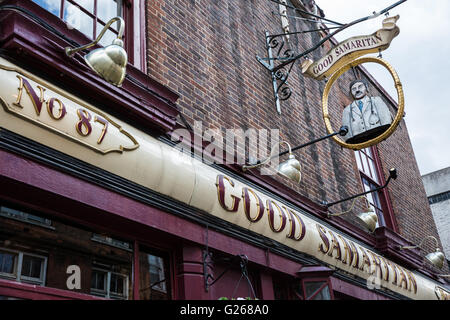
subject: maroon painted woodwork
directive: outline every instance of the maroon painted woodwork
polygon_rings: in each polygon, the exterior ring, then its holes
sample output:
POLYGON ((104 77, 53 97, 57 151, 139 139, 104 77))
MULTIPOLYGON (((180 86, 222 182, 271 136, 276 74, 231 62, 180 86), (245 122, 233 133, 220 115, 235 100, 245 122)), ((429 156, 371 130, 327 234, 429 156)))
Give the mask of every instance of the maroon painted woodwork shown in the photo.
POLYGON ((334 273, 335 270, 329 268, 324 266, 318 265, 316 266, 302 266, 297 273, 298 277, 301 278, 308 278, 313 277, 317 278, 322 277, 326 278, 330 276, 334 273))
POLYGON ((72 300, 105 300, 105 298, 98 297, 86 294, 80 293, 64 290, 22 283, 17 282, 8 280, 0 279, 0 295, 2 295, 10 297, 14 297, 22 299, 37 300, 72 300))
MULTIPOLYGON (((37 75, 49 79, 52 83, 73 93, 85 100, 106 111, 113 111, 124 121, 136 123, 147 128, 161 132, 173 131, 178 113, 175 103, 179 96, 130 64, 127 65, 127 76, 121 88, 109 84, 89 68, 82 57, 83 53, 68 57, 65 53, 64 48, 73 45, 47 29, 25 14, 14 11, 2 10, 0 16, 0 49, 5 50, 1 53, 13 62, 20 61, 21 66, 32 68, 37 75)), ((70 39, 82 45, 92 41, 75 29, 69 30, 64 22, 36 4, 30 1, 7 0, 2 2, 2 5, 15 5, 30 11, 70 39)))
POLYGON ((412 269, 417 269, 423 266, 423 259, 420 255, 418 247, 417 249, 399 250, 399 246, 411 246, 415 244, 413 244, 394 231, 386 227, 380 227, 375 230, 376 243, 375 248, 380 251, 380 253, 387 257, 388 257, 402 265, 407 266, 412 269))
POLYGON ((204 300, 209 299, 209 295, 205 290, 205 283, 203 273, 203 253, 200 247, 191 245, 185 243, 181 251, 181 261, 177 264, 176 281, 179 287, 178 294, 178 299, 189 300, 204 300))

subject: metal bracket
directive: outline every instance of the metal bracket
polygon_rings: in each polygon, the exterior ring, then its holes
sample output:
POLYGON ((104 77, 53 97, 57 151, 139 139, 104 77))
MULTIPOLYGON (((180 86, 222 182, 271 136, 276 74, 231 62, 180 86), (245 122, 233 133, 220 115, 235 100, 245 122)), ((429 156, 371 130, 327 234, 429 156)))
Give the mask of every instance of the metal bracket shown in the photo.
POLYGON ((362 196, 366 195, 366 194, 375 192, 383 189, 387 187, 391 179, 397 179, 397 171, 394 167, 389 170, 389 176, 384 185, 368 191, 351 196, 334 202, 329 203, 325 201, 322 204, 326 206, 328 208, 335 205, 340 203, 346 201, 362 196))
POLYGON ((293 65, 293 62, 288 70, 282 68, 275 70, 274 60, 284 60, 291 59, 293 55, 293 51, 289 49, 283 50, 285 44, 285 40, 279 41, 275 38, 281 35, 270 35, 266 30, 265 34, 266 44, 266 48, 268 56, 267 58, 262 58, 256 55, 256 59, 271 73, 273 91, 276 107, 278 114, 281 114, 281 106, 280 102, 288 99, 292 93, 287 81, 293 65), (274 49, 278 49, 274 58, 274 49))

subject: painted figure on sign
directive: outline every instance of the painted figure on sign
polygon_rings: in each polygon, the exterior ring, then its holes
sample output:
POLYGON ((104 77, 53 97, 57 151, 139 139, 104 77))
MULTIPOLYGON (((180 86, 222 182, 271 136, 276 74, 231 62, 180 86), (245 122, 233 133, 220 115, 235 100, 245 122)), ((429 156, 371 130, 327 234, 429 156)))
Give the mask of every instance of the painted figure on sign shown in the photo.
POLYGON ((345 141, 352 144, 361 143, 372 139, 380 135, 390 127, 393 119, 388 107, 379 96, 369 97, 367 94, 368 86, 365 80, 358 79, 350 83, 350 92, 354 100, 352 103, 344 108, 342 120, 343 126, 348 126, 348 132, 346 136, 344 136, 345 141))

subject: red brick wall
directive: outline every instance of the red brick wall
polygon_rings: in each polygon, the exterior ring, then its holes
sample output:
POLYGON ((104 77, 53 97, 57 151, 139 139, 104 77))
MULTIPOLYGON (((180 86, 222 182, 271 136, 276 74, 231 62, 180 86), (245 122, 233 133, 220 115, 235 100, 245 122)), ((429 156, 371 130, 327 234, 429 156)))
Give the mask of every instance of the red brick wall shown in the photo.
MULTIPOLYGON (((321 108, 321 96, 326 82, 303 77, 299 63, 293 68, 288 81, 293 92, 291 98, 281 103, 282 115, 277 114, 273 97, 272 84, 269 72, 256 61, 255 55, 266 57, 264 32, 281 33, 280 17, 271 13, 278 12, 278 5, 270 1, 260 0, 168 0, 147 2, 148 54, 148 69, 150 75, 179 94, 178 107, 190 124, 196 121, 202 121, 203 127, 218 128, 222 130, 234 128, 280 129, 282 140, 287 140, 292 146, 299 145, 326 134, 321 108)), ((406 238, 416 243, 429 234, 438 237, 423 187, 405 124, 402 120, 400 127, 389 139, 378 146, 384 172, 393 167, 398 168, 399 178, 390 185, 389 191, 400 232, 406 238)), ((302 181, 299 186, 277 177, 301 194, 317 202, 326 201, 331 202, 362 191, 353 151, 342 148, 329 139, 295 152, 302 165, 302 181)), ((329 107, 335 131, 340 127, 341 109, 351 101, 348 95, 348 83, 355 78, 351 69, 336 82, 329 99, 329 107)), ((318 33, 290 36, 290 45, 294 52, 300 52, 320 40, 318 33)), ((289 19, 291 32, 313 28, 302 20, 289 19)), ((309 58, 318 58, 330 48, 326 46, 312 53, 309 58)), ((345 203, 331 208, 334 212, 348 209, 351 203, 345 203)), ((371 85, 370 95, 382 95, 381 91, 371 85)), ((353 221, 354 216, 350 215, 345 218, 353 221)), ((289 9, 289 16, 295 14, 289 9)))

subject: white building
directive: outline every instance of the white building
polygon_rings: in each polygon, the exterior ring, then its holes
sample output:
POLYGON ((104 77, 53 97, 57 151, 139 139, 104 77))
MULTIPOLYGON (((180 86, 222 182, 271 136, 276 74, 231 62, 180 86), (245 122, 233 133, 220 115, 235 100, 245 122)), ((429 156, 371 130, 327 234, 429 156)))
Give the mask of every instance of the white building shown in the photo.
POLYGON ((450 167, 448 167, 443 169, 436 171, 430 173, 422 176, 422 179, 436 225, 443 247, 444 253, 448 261, 450 258, 450 167))

